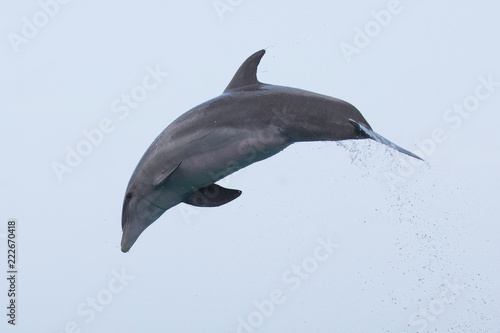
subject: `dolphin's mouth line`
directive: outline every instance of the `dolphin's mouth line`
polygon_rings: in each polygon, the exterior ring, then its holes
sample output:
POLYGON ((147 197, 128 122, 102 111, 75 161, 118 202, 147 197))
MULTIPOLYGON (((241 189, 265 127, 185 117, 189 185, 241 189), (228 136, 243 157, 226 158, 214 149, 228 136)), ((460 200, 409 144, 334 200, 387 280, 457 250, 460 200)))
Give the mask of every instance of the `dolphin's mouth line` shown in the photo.
POLYGON ((149 202, 149 203, 157 208, 161 209, 161 210, 165 211, 168 210, 164 208, 159 206, 156 204, 145 198, 146 201, 149 202))

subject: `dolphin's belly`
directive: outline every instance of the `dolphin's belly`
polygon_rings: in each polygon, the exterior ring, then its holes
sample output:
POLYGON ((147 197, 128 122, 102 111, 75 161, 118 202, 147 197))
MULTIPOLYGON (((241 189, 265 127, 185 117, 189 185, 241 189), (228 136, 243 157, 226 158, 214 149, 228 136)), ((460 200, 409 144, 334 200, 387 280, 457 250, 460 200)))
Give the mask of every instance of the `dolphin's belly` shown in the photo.
POLYGON ((258 129, 242 130, 234 128, 218 128, 205 135, 201 139, 193 141, 191 144, 187 144, 183 152, 182 163, 179 169, 179 173, 182 173, 182 177, 191 188, 198 188, 212 184, 228 175, 253 163, 269 157, 279 152, 291 144, 283 134, 279 128, 274 126, 270 126, 262 129, 258 129))

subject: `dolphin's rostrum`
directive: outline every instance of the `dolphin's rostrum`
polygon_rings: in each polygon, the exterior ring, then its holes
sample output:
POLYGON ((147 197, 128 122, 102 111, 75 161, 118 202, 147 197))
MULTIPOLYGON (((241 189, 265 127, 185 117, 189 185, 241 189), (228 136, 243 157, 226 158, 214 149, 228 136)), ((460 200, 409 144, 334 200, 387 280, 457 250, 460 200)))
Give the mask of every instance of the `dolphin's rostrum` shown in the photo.
POLYGON ((171 124, 155 139, 138 164, 129 182, 124 201, 122 217, 123 232, 121 246, 122 252, 127 252, 143 231, 167 210, 182 202, 195 206, 210 207, 220 206, 235 199, 242 193, 238 190, 226 189, 214 183, 232 173, 253 163, 267 158, 281 151, 292 143, 304 141, 332 141, 370 138, 415 158, 419 157, 397 146, 373 131, 368 123, 357 109, 347 102, 327 96, 293 88, 266 84, 259 82, 256 75, 257 67, 266 50, 261 50, 252 55, 242 64, 225 90, 223 94, 196 107, 182 115, 171 124))

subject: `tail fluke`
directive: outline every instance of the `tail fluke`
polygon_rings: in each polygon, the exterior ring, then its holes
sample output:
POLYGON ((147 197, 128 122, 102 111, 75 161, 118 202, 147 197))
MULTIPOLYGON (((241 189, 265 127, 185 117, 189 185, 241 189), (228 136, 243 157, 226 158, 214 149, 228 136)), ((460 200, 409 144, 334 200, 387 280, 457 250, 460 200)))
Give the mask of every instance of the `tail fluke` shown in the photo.
POLYGON ((349 120, 353 126, 368 137, 378 142, 388 146, 400 152, 410 156, 412 157, 423 161, 423 159, 407 150, 398 146, 382 136, 373 131, 364 125, 359 123, 352 119, 349 119, 349 120))

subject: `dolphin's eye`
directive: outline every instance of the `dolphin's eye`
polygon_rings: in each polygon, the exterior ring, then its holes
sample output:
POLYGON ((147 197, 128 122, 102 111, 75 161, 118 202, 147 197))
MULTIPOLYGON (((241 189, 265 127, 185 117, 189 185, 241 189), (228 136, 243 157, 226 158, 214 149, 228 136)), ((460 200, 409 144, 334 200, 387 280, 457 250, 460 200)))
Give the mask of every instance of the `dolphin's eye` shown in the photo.
POLYGON ((125 198, 128 199, 132 198, 132 193, 128 192, 130 193, 127 193, 125 198))

